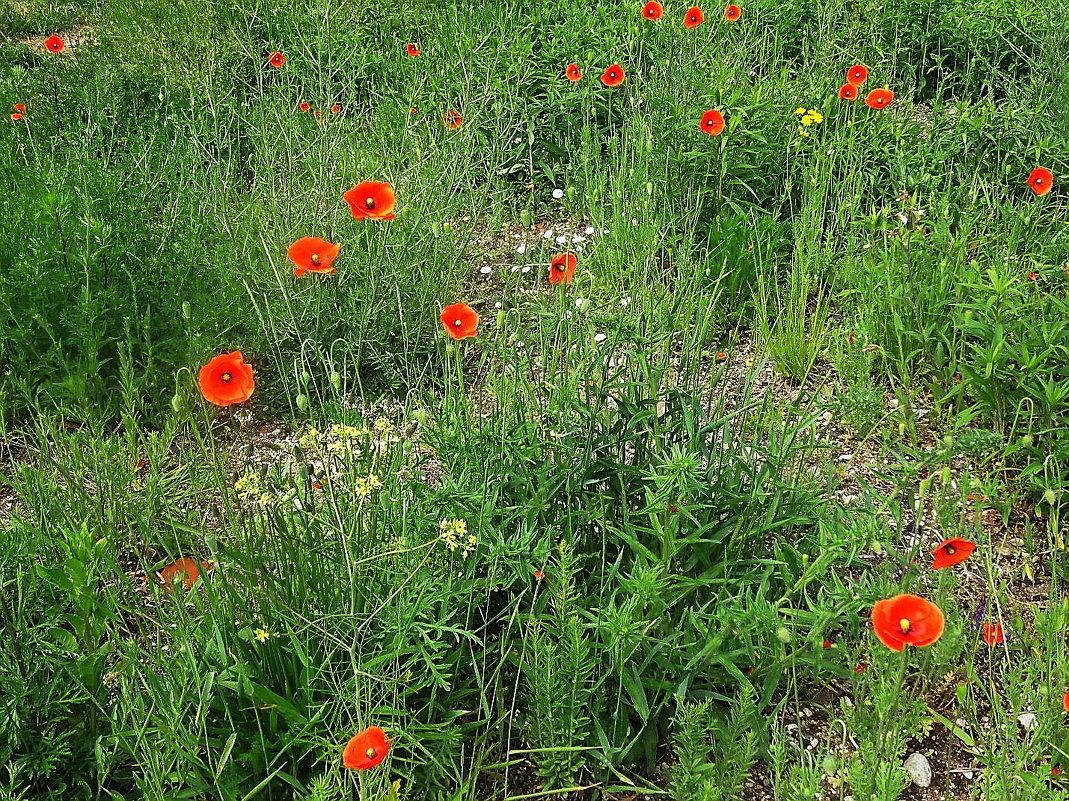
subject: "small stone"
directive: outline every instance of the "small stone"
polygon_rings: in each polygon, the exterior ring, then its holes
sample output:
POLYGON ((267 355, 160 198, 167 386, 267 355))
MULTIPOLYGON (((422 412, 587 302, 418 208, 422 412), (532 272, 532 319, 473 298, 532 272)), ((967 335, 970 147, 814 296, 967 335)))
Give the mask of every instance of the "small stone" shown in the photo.
POLYGON ((480 272, 485 275, 489 275, 492 271, 492 267, 488 265, 487 265, 480 268, 480 272))
POLYGON ((921 752, 914 752, 907 757, 904 763, 904 767, 911 779, 914 785, 921 788, 926 788, 930 786, 932 781, 932 772, 929 761, 921 752))

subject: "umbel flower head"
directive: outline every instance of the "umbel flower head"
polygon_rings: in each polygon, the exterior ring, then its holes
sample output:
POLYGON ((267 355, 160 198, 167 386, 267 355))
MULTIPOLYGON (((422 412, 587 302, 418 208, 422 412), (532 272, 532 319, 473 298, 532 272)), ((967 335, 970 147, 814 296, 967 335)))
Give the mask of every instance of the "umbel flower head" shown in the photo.
POLYGON ((901 594, 891 598, 878 601, 872 608, 871 617, 875 633, 882 643, 893 651, 901 652, 906 644, 918 647, 928 646, 937 641, 944 631, 945 621, 944 615, 938 606, 927 600, 911 594, 901 594))
POLYGON ((199 385, 202 395, 209 402, 222 407, 243 402, 251 396, 255 387, 252 367, 244 362, 241 350, 229 353, 217 355, 201 368, 199 375, 199 385))
POLYGON ((390 743, 382 729, 376 726, 371 726, 354 735, 346 745, 343 752, 343 764, 346 768, 354 770, 365 770, 375 767, 384 760, 389 751, 390 743))

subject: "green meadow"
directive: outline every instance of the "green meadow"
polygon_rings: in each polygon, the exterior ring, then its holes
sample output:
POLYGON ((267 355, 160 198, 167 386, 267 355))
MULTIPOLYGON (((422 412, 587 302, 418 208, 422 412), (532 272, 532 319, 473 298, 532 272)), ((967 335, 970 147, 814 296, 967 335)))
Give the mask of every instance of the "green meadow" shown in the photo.
POLYGON ((0 800, 729 801, 1053 801, 1069 797, 1069 562, 1061 516, 1069 499, 1069 13, 1043 0, 755 0, 735 6, 625 0, 0 0, 0 404, 0 800))

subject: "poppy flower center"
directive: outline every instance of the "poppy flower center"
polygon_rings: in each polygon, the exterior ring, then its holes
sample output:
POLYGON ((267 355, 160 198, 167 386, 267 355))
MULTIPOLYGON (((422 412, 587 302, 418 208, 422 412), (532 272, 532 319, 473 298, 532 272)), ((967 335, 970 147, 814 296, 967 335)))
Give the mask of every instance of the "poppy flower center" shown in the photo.
POLYGON ((563 263, 558 263, 554 265, 555 269, 563 272, 565 269, 563 263))
POLYGON ((953 555, 956 551, 955 547, 953 546, 948 546, 950 545, 946 546, 945 550, 948 555, 953 555))
POLYGON ((899 621, 899 625, 901 630, 903 634, 908 634, 911 628, 911 622, 907 619, 904 618, 899 621))
POLYGON ((376 755, 376 749, 372 748, 368 748, 365 753, 367 758, 370 759, 374 758, 376 755))
POLYGON ((310 258, 311 263, 314 265, 318 265, 320 262, 320 258, 318 254, 312 254, 310 258))
POLYGON ((224 372, 221 377, 221 381, 228 382, 232 380, 232 374, 229 372, 224 372))
POLYGON ((375 199, 370 197, 365 200, 365 204, 368 209, 371 210, 375 208, 375 199))
POLYGON ((459 319, 455 320, 454 325, 457 329, 458 328, 462 326, 462 320, 459 319))

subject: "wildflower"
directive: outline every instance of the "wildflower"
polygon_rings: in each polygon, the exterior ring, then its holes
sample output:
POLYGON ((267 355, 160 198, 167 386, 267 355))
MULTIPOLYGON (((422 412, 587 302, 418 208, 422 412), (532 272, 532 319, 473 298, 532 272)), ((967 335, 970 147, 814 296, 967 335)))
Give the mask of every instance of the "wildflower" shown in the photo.
POLYGON ((656 0, 652 0, 646 3, 642 10, 642 16, 647 19, 655 21, 661 19, 663 15, 663 7, 660 2, 656 2, 656 0))
POLYGON ((865 100, 866 105, 874 109, 883 109, 893 101, 894 97, 893 91, 886 89, 877 89, 870 92, 867 96, 865 100))
POLYGON ((833 647, 833 642, 829 639, 824 639, 822 643, 822 648, 826 650, 833 647))
POLYGON ((869 668, 869 663, 861 662, 854 666, 854 674, 860 674, 865 671, 869 668))
POLYGON ((254 632, 254 636, 257 641, 261 643, 265 642, 271 638, 272 634, 264 628, 257 628, 254 632))
POLYGON ((282 67, 285 62, 285 56, 280 52, 275 52, 270 57, 268 62, 270 66, 277 69, 282 67))
POLYGON ((340 112, 341 110, 341 105, 339 104, 335 104, 331 106, 330 110, 332 114, 336 114, 340 112))
POLYGON ((803 107, 799 107, 794 110, 795 115, 803 115, 806 113, 806 109, 803 107))
POLYGON ((211 571, 214 566, 209 562, 202 561, 199 563, 190 557, 181 557, 161 570, 159 574, 159 578, 166 591, 171 592, 180 584, 184 590, 190 590, 200 577, 200 570, 211 571))
POLYGON ((420 51, 415 43, 406 43, 406 52, 409 57, 417 57, 420 55, 420 51))
POLYGON ((846 83, 840 87, 838 94, 839 99, 845 100, 849 102, 855 102, 859 96, 858 87, 850 83, 846 83))
POLYGON ((933 550, 934 558, 932 569, 937 570, 959 564, 966 560, 976 548, 976 544, 962 538, 952 538, 943 541, 937 548, 933 550))
POLYGON ((13 111, 17 113, 25 113, 26 109, 24 103, 16 103, 13 107, 13 111))
POLYGON ((25 116, 21 113, 16 113, 18 112, 10 114, 10 118, 15 121, 22 120, 25 116))
POLYGON ((295 266, 294 275, 299 277, 308 272, 327 274, 337 273, 333 263, 340 251, 340 245, 331 243, 325 240, 313 237, 304 237, 294 242, 288 249, 288 257, 295 266))
POLYGON ((1063 707, 1066 712, 1069 712, 1069 692, 1066 692, 1063 697, 1063 707))
POLYGON ((354 219, 365 219, 390 220, 394 219, 395 194, 392 186, 389 182, 365 181, 344 193, 343 198, 349 205, 354 219))
POLYGON ((727 356, 726 352, 722 351, 718 351, 716 355, 716 359, 719 361, 723 361, 726 360, 727 356))
POLYGON ((858 64, 850 67, 846 73, 846 79, 847 83, 855 87, 861 87, 867 81, 868 75, 868 71, 865 66, 858 64))
POLYGON ((448 130, 454 130, 460 127, 463 123, 463 119, 458 111, 453 109, 443 113, 443 122, 448 130))
POLYGON ((1027 181, 1028 185, 1037 196, 1044 196, 1051 190, 1053 182, 1053 174, 1048 170, 1041 167, 1036 167, 1029 175, 1027 181))
POLYGON ((872 608, 871 617, 876 635, 885 646, 900 653, 905 645, 921 647, 932 644, 942 635, 945 625, 944 615, 938 606, 927 600, 911 594, 901 594, 891 598, 878 601, 872 608))
POLYGON ((819 111, 810 109, 801 117, 800 121, 803 126, 808 126, 822 123, 824 118, 819 111))
POLYGON ((354 482, 354 493, 360 500, 366 500, 374 491, 382 488, 384 483, 373 473, 365 477, 357 477, 354 482))
POLYGON ((969 627, 974 631, 978 629, 982 620, 986 613, 987 603, 986 596, 982 596, 974 613, 973 624, 969 627))
MULTIPOLYGON (((555 188, 551 193, 553 198, 558 200, 563 199, 565 194, 564 190, 559 188, 555 188)), ((558 241, 562 238, 558 237, 558 241)))
POLYGON ((549 280, 550 284, 556 284, 560 283, 571 284, 573 280, 574 275, 577 265, 577 258, 574 254, 568 253, 562 253, 554 256, 551 261, 549 276, 549 280))
POLYGON ((726 7, 724 14, 726 20, 732 22, 737 21, 741 16, 742 11, 739 6, 732 4, 726 7))
POLYGON ((383 761, 387 754, 390 746, 390 742, 381 728, 374 726, 367 728, 353 736, 346 746, 343 752, 343 765, 347 768, 354 770, 365 770, 375 767, 383 761))
POLYGON ((217 355, 201 368, 199 375, 199 386, 202 394, 207 401, 216 405, 225 406, 243 402, 249 398, 254 391, 255 385, 251 366, 244 363, 242 351, 235 351, 230 353, 217 355))
MULTIPOLYGON (((540 569, 536 569, 534 572, 534 578, 536 582, 541 582, 544 578, 544 572, 540 569)), ((1069 693, 1067 693, 1067 697, 1069 697, 1069 693)))
POLYGON ((986 644, 991 647, 1005 642, 1006 638, 1002 627, 1000 623, 996 623, 984 622, 981 627, 981 637, 986 644))
POLYGON ((695 29, 704 22, 704 14, 701 8, 697 6, 692 6, 685 12, 683 24, 686 29, 695 29))
POLYGON ((1036 272, 1030 271, 1027 274, 1027 279, 1031 281, 1037 281, 1040 275, 1036 272))
POLYGON ((618 64, 612 64, 606 69, 600 79, 604 85, 611 88, 619 86, 623 83, 625 76, 623 68, 618 64))
POLYGON ((576 63, 571 63, 566 67, 565 74, 568 80, 572 82, 577 82, 581 79, 582 75, 581 71, 576 63))
POLYGON ((62 52, 66 45, 64 39, 54 33, 45 39, 44 44, 46 49, 53 53, 58 53, 62 52))
POLYGON ((311 110, 311 105, 307 102, 301 102, 298 107, 301 112, 307 112, 311 110))
POLYGON ((479 315, 469 306, 465 303, 457 303, 443 308, 440 318, 445 331, 451 338, 458 340, 477 336, 478 331, 479 315))
POLYGON ((466 557, 477 544, 477 539, 474 534, 469 534, 465 520, 460 519, 440 521, 440 538, 450 552, 462 549, 462 556, 466 557))
POLYGON ((725 125, 725 120, 722 113, 717 110, 713 109, 705 111, 700 122, 700 127, 702 131, 712 136, 716 136, 723 132, 725 125))

